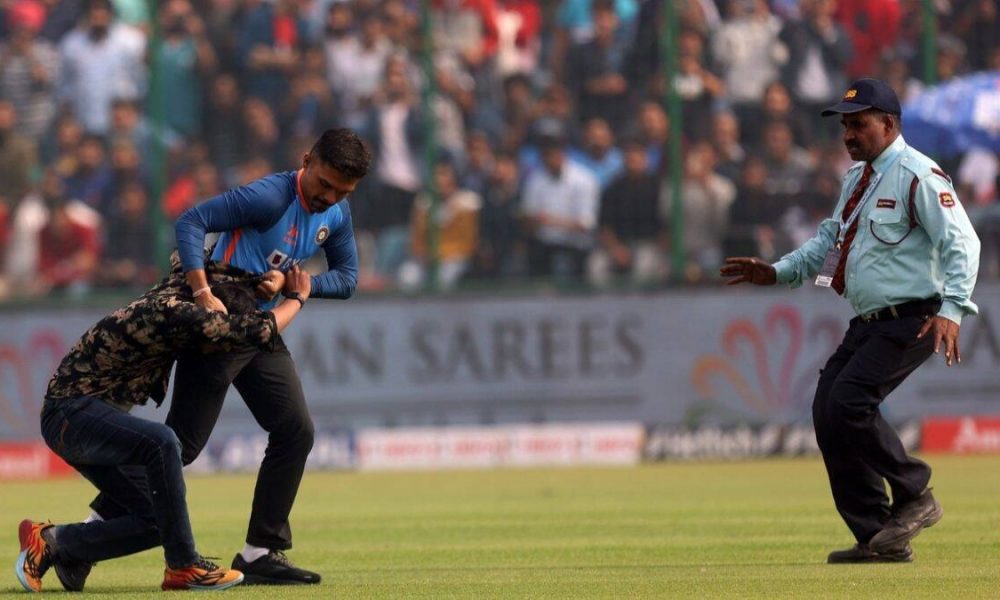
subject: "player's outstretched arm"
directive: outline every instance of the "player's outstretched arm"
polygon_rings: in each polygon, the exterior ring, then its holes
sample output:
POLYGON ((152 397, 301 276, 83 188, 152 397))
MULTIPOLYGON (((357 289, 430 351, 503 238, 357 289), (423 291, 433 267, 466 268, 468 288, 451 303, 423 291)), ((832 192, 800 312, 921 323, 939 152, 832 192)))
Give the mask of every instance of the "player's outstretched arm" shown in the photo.
POLYGON ((777 281, 776 270, 772 265, 761 259, 750 257, 727 257, 720 271, 720 275, 726 279, 727 286, 747 282, 757 285, 774 285, 777 281))

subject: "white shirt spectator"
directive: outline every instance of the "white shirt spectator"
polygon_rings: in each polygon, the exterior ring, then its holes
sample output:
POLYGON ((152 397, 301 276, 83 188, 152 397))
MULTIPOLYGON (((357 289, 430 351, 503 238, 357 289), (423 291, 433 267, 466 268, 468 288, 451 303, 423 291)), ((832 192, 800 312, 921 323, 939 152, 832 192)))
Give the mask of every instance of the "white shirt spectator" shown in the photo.
POLYGON ((712 48, 714 57, 722 68, 726 86, 730 99, 735 103, 756 103, 762 100, 765 87, 779 77, 779 67, 787 61, 787 48, 777 39, 781 29, 781 21, 772 15, 760 16, 748 16, 724 23, 714 36, 712 48))
POLYGON ((146 86, 146 68, 144 62, 146 38, 140 30, 115 22, 109 28, 106 37, 96 41, 90 38, 86 30, 80 27, 68 33, 60 45, 63 70, 61 74, 60 97, 62 101, 68 103, 86 130, 92 133, 103 134, 108 131, 112 101, 117 98, 138 99, 144 95, 146 86))
POLYGON ((583 249, 590 248, 593 244, 598 213, 600 188, 597 179, 585 169, 569 160, 565 160, 560 174, 556 177, 545 167, 537 168, 528 179, 523 197, 522 211, 526 216, 540 217, 544 215, 575 224, 584 231, 570 230, 564 227, 549 225, 541 225, 536 232, 537 238, 545 243, 568 246, 583 249))

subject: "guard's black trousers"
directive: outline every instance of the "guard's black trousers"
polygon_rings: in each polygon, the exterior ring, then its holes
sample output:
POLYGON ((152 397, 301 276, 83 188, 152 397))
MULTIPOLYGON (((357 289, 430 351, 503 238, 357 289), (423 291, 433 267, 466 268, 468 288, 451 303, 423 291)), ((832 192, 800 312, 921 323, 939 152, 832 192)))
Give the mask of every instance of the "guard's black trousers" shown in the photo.
MULTIPOLYGON (((279 336, 273 353, 250 348, 215 354, 195 354, 179 357, 175 373, 174 389, 166 424, 172 428, 182 444, 182 460, 185 465, 195 460, 206 444, 217 421, 229 386, 234 385, 261 428, 269 434, 268 445, 258 473, 246 541, 251 545, 284 551, 293 545, 289 517, 314 439, 314 427, 306 406, 301 384, 288 350, 279 336)), ((90 505, 105 518, 118 514, 121 510, 102 495, 90 505)))
POLYGON ((898 319, 864 322, 859 318, 853 319, 843 341, 821 371, 813 406, 813 419, 817 440, 825 462, 836 507, 859 543, 867 543, 883 526, 890 514, 890 506, 883 479, 888 482, 894 502, 904 502, 919 495, 929 483, 931 469, 926 463, 908 456, 897 434, 880 413, 879 406, 889 393, 934 352, 932 336, 916 337, 928 316, 911 316, 898 319))

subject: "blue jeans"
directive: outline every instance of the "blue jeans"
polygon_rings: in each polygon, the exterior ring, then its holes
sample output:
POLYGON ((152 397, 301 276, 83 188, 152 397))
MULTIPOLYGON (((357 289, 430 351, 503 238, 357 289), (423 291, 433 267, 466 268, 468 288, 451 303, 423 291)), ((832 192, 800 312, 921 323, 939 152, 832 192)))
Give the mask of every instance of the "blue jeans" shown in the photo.
POLYGON ((121 516, 104 521, 61 525, 55 529, 57 558, 90 562, 97 562, 138 552, 163 544, 167 564, 174 568, 190 565, 197 559, 185 498, 186 490, 182 472, 180 443, 171 429, 165 425, 133 416, 99 399, 86 396, 67 401, 46 402, 41 414, 42 435, 49 447, 122 509, 121 516))

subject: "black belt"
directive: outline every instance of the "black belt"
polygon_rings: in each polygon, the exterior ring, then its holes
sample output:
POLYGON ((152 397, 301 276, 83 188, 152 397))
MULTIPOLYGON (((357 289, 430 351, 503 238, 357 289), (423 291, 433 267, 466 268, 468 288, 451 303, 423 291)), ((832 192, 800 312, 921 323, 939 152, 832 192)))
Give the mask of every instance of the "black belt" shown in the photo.
POLYGON ((905 318, 934 316, 939 311, 942 303, 940 299, 934 298, 930 299, 915 300, 883 308, 866 314, 860 315, 856 318, 866 323, 873 321, 891 320, 905 318))

